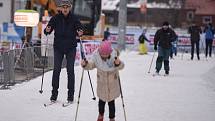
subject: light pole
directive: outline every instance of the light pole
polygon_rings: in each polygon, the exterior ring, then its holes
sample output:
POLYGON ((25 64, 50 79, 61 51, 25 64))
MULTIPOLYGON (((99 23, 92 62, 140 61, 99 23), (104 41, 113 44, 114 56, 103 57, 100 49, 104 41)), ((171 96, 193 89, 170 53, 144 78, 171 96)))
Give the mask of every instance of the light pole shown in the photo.
POLYGON ((119 50, 125 50, 126 41, 125 39, 126 33, 127 17, 127 0, 120 0, 119 11, 118 21, 118 25, 119 31, 118 30, 119 35, 118 40, 118 46, 119 50))
POLYGON ((11 18, 10 22, 13 23, 14 22, 13 18, 14 20, 14 15, 15 7, 14 9, 15 5, 15 0, 11 0, 11 18))

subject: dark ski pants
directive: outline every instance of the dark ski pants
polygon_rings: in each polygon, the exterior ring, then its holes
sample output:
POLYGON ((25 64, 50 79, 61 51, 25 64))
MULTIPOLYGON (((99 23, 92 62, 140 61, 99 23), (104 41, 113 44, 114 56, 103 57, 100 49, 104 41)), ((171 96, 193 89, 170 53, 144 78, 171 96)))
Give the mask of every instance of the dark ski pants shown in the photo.
POLYGON ((211 58, 212 50, 212 46, 213 40, 211 39, 206 39, 206 48, 205 55, 207 58, 208 54, 208 48, 209 50, 209 55, 211 58))
MULTIPOLYGON (((115 100, 111 100, 113 101, 108 102, 109 110, 109 117, 110 119, 115 118, 115 100)), ((105 107, 105 103, 107 102, 105 102, 100 99, 99 100, 98 106, 99 108, 99 113, 100 115, 104 115, 105 107)))
POLYGON ((162 67, 162 63, 164 60, 164 69, 165 71, 169 71, 170 70, 169 63, 169 59, 171 48, 167 49, 169 48, 165 49, 167 48, 163 48, 159 46, 158 49, 158 56, 156 62, 156 70, 158 73, 161 69, 162 67))
POLYGON ((68 100, 73 100, 74 92, 75 78, 74 69, 74 65, 76 53, 76 48, 70 50, 69 51, 63 52, 57 49, 54 49, 54 67, 52 79, 52 86, 53 88, 52 93, 52 97, 50 97, 56 100, 57 99, 59 84, 59 80, 62 64, 62 60, 63 62, 64 55, 66 55, 67 64, 66 64, 68 80, 67 86, 68 90, 68 100))
POLYGON ((194 49, 196 45, 196 50, 197 58, 200 59, 199 54, 199 41, 195 42, 191 42, 191 59, 193 59, 194 55, 194 49))

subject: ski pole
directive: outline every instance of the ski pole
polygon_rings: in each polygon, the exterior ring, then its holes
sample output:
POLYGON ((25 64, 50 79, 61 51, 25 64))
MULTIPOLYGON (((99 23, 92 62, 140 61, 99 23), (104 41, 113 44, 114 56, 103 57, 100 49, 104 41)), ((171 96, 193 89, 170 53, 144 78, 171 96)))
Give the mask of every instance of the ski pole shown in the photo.
POLYGON ((157 51, 154 51, 152 59, 150 65, 148 72, 149 73, 150 73, 151 67, 154 59, 155 53, 157 51))
MULTIPOLYGON (((121 97, 123 110, 124 114, 125 121, 127 121, 125 107, 125 103, 124 102, 122 89, 120 77, 118 74, 118 79, 120 90, 121 97)), ((115 57, 115 61, 117 58, 118 57, 115 57)))
MULTIPOLYGON (((89 71, 90 70, 87 70, 89 79, 90 80, 90 84, 93 95, 93 98, 91 99, 95 100, 96 100, 96 99, 93 87, 90 74, 89 71)), ((82 59, 86 60, 85 54, 84 53, 83 46, 81 38, 80 39, 80 47, 81 55, 82 59)))
POLYGON ((93 87, 90 75, 89 70, 88 71, 88 76, 90 81, 91 89, 93 94, 93 98, 91 99, 95 100, 96 100, 96 99, 93 87))
MULTIPOLYGON (((41 86, 41 90, 40 88, 39 93, 41 93, 42 95, 43 91, 43 84, 44 80, 45 66, 45 62, 47 50, 46 45, 45 46, 45 56, 43 62, 43 67, 42 71, 43 69, 42 75, 41 86)), ((48 41, 48 35, 47 37, 47 43, 48 41)))
POLYGON ((127 121, 126 115, 125 106, 123 95, 121 83, 120 76, 118 76, 118 78, 120 89, 121 97, 122 103, 124 114, 125 121, 127 121))
POLYGON ((185 52, 185 46, 187 45, 184 45, 182 54, 181 59, 182 60, 183 60, 183 56, 185 52))
POLYGON ((84 70, 83 68, 82 70, 81 81, 79 89, 79 93, 78 98, 76 112, 75 117, 75 121, 77 121, 78 109, 79 109, 80 99, 82 86, 83 82, 84 70))

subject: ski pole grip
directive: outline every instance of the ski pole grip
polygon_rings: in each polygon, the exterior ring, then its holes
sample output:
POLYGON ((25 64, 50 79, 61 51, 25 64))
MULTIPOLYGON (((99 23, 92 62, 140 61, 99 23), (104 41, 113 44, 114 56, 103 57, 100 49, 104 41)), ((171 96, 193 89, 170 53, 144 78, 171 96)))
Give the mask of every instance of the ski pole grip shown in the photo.
POLYGON ((87 62, 86 58, 82 59, 85 61, 85 65, 81 66, 84 67, 86 67, 87 63, 88 65, 88 60, 87 62))
MULTIPOLYGON (((121 64, 115 64, 114 62, 115 67, 117 67, 121 64)), ((115 60, 117 60, 117 57, 114 57, 115 60)))

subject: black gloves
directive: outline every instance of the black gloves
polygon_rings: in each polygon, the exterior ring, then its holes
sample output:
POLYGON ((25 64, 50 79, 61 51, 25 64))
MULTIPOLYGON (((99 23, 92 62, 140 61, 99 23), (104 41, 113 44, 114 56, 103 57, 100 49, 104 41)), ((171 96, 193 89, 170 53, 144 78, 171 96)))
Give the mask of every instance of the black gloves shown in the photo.
POLYGON ((155 44, 154 48, 155 52, 157 50, 157 46, 155 44))

